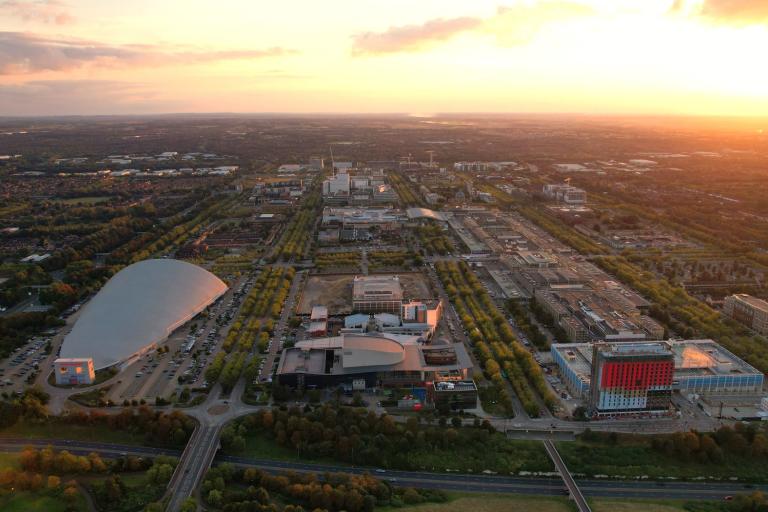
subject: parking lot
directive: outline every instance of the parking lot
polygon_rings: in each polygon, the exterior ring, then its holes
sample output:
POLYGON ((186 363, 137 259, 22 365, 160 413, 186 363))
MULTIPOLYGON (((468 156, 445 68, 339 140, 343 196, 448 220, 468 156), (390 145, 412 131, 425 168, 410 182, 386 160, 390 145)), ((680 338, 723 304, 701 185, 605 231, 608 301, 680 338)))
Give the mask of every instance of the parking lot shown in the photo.
POLYGON ((0 363, 0 391, 9 394, 15 393, 20 394, 23 389, 34 380, 44 366, 44 362, 47 357, 46 346, 52 349, 51 340, 56 331, 50 331, 48 336, 30 339, 24 346, 18 348, 5 360, 0 363))

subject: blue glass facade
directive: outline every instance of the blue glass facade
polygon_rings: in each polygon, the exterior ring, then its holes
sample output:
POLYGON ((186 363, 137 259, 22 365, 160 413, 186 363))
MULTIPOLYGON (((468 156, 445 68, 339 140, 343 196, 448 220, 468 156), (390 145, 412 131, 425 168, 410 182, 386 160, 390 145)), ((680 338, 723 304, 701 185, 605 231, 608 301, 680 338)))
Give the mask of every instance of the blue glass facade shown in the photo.
POLYGON ((561 377, 573 395, 577 397, 583 397, 588 396, 590 387, 589 382, 582 379, 574 370, 570 364, 565 359, 559 350, 553 350, 551 352, 555 363, 557 364, 560 370, 561 377))
POLYGON ((709 375, 695 375, 687 376, 676 374, 674 378, 673 389, 686 392, 703 393, 716 393, 732 391, 741 392, 755 391, 756 392, 761 391, 763 384, 764 376, 760 373, 754 374, 709 375))

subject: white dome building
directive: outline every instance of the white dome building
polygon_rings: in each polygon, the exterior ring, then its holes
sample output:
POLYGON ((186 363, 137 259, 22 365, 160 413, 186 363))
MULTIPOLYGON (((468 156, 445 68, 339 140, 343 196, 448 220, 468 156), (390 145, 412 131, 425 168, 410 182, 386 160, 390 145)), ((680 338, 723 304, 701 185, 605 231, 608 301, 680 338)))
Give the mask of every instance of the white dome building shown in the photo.
POLYGON ((92 358, 96 370, 116 365, 161 343, 176 329, 197 315, 227 291, 227 286, 219 278, 202 268, 183 261, 164 259, 153 259, 139 262, 126 267, 113 276, 83 309, 71 332, 63 340, 60 358, 92 358))

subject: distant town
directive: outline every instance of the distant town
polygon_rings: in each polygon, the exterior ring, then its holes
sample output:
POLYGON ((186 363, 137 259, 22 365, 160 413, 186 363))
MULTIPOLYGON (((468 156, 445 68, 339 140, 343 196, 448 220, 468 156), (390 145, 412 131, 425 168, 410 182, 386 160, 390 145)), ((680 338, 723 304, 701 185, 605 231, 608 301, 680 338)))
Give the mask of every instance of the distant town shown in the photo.
POLYGON ((555 136, 547 120, 526 121, 526 137, 517 138, 521 121, 512 117, 446 127, 406 118, 389 127, 386 119, 327 120, 335 132, 320 128, 298 135, 292 120, 215 119, 217 138, 201 145, 194 125, 147 143, 119 135, 138 128, 117 118, 102 139, 76 136, 89 122, 73 121, 66 134, 41 153, 34 137, 51 137, 45 121, 3 121, 0 164, 0 384, 3 398, 0 443, 9 453, 22 450, 19 463, 5 470, 0 486, 45 474, 76 511, 86 501, 98 510, 265 510, 270 492, 280 496, 286 511, 318 509, 360 511, 446 501, 448 492, 554 495, 578 511, 599 510, 601 500, 635 498, 721 504, 753 490, 768 490, 768 401, 763 374, 768 370, 768 217, 764 196, 767 151, 746 135, 726 145, 624 125, 602 129, 574 119, 555 136), (569 150, 585 129, 593 130, 591 147, 569 150), (308 474, 339 473, 324 491, 308 474), (616 142, 616 134, 644 138, 642 144, 616 142), (87 462, 44 466, 67 455, 87 462), (345 495, 341 502, 323 502, 322 493, 345 495))

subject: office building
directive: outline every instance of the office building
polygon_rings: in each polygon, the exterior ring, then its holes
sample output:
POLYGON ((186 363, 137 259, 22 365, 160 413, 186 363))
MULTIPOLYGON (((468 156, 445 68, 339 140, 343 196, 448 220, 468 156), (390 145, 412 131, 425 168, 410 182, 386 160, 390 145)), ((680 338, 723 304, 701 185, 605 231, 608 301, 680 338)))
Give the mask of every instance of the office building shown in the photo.
POLYGON ((454 410, 472 409, 477 407, 478 397, 478 391, 474 381, 469 380, 467 381, 441 381, 433 382, 431 386, 427 388, 429 400, 433 403, 436 409, 441 410, 454 410))
POLYGON ((726 297, 724 304, 723 312, 731 318, 743 324, 762 335, 768 335, 768 301, 763 300, 746 294, 737 294, 726 297))
POLYGON ((551 199, 571 205, 584 205, 587 201, 587 194, 585 190, 565 184, 547 184, 543 186, 542 192, 545 196, 551 199))
POLYGON ((92 384, 95 380, 95 372, 92 358, 59 358, 54 361, 54 367, 55 381, 57 385, 87 385, 92 384))
MULTIPOLYGON (((653 343, 663 343, 668 346, 673 358, 674 368, 672 389, 686 394, 713 395, 744 395, 761 393, 764 377, 762 373, 709 338, 700 340, 672 340, 653 343)), ((553 360, 557 365, 562 379, 573 396, 586 399, 590 396, 591 384, 593 373, 593 343, 574 343, 572 344, 552 344, 551 351, 553 360)), ((644 342, 637 344, 626 344, 627 346, 648 344, 644 342)), ((614 347, 625 343, 612 343, 614 347)))
POLYGON ((592 414, 596 416, 608 416, 632 414, 663 414, 668 412, 670 407, 674 367, 673 354, 668 344, 661 342, 649 343, 594 343, 593 350, 590 397, 589 403, 592 414))

